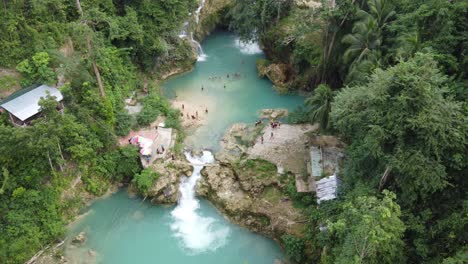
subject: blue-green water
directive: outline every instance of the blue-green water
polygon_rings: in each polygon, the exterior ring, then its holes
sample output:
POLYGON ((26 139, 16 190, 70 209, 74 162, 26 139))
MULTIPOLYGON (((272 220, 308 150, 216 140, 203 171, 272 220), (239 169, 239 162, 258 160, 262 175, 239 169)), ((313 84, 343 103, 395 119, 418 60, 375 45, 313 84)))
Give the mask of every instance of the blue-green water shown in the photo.
POLYGON ((190 103, 209 110, 209 114, 201 113, 207 120, 207 124, 191 132, 186 141, 187 145, 197 148, 207 148, 217 150, 219 146, 219 141, 228 127, 234 123, 241 122, 254 122, 260 109, 269 108, 285 108, 292 110, 302 104, 304 99, 300 96, 289 96, 281 95, 274 91, 269 80, 257 76, 256 61, 265 57, 257 45, 240 45, 235 35, 225 32, 217 32, 206 38, 202 45, 207 56, 205 61, 199 61, 191 72, 171 79, 163 84, 163 91, 166 96, 190 103), (241 77, 235 77, 236 72, 241 77))
MULTIPOLYGON (((229 222, 208 201, 196 199, 193 193, 194 178, 199 176, 200 166, 188 180, 184 180, 180 190, 183 197, 177 207, 159 206, 144 202, 139 198, 130 198, 124 190, 109 197, 96 201, 90 208, 90 213, 71 227, 67 237, 72 238, 82 231, 87 233, 87 242, 82 246, 75 246, 68 240, 64 253, 71 263, 102 263, 107 264, 162 263, 181 264, 192 263, 215 264, 221 263, 246 264, 271 264, 276 259, 283 259, 283 254, 278 245, 272 240, 253 233, 229 222)), ((258 78, 255 62, 264 56, 256 45, 240 46, 233 34, 217 32, 206 39, 203 45, 207 57, 205 61, 199 61, 191 72, 174 78, 163 84, 166 96, 208 108, 209 114, 202 113, 207 121, 205 125, 190 132, 186 143, 192 147, 218 150, 219 140, 230 125, 237 122, 255 122, 259 109, 268 108, 284 108, 293 109, 303 103, 303 98, 296 96, 281 96, 272 89, 272 84, 267 80, 258 78)))
MULTIPOLYGON (((199 207, 198 211, 206 221, 211 221, 210 231, 227 230, 226 235, 217 239, 206 248, 199 247, 196 251, 186 247, 184 239, 177 236, 172 227, 174 220, 171 214, 175 206, 157 206, 137 198, 130 198, 125 191, 120 191, 110 197, 95 202, 90 209, 90 214, 73 226, 69 233, 71 237, 82 231, 87 233, 87 240, 83 247, 66 247, 66 256, 74 263, 107 263, 112 264, 155 263, 186 264, 190 263, 211 264, 225 263, 240 264, 248 263, 253 264, 272 264, 276 258, 282 258, 282 254, 277 244, 273 241, 230 223, 208 202, 204 200, 199 201, 199 207), (89 249, 97 252, 96 257, 90 256, 89 249)), ((196 244, 199 238, 201 245, 207 236, 213 235, 208 232, 193 240, 196 244)))

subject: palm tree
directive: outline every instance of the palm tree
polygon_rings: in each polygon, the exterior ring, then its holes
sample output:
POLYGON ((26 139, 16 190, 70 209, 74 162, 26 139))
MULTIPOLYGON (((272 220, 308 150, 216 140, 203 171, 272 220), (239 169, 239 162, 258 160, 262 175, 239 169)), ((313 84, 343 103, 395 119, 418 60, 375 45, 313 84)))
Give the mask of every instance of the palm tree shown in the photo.
POLYGON ((351 65, 358 63, 362 60, 367 59, 370 54, 375 50, 379 49, 382 42, 382 38, 380 33, 379 33, 377 21, 372 17, 368 17, 362 21, 356 22, 353 28, 352 33, 347 35, 343 37, 342 42, 349 45, 347 49, 344 54, 344 61, 347 63, 351 63, 351 65))
POLYGON ((408 32, 403 34, 398 38, 399 46, 397 50, 397 57, 408 58, 410 57, 418 51, 422 49, 422 43, 421 38, 419 34, 419 32, 415 31, 411 32, 408 32))
POLYGON ((330 88, 330 87, 324 84, 320 84, 314 91, 314 94, 306 99, 305 103, 309 108, 309 112, 312 122, 316 122, 320 124, 321 129, 325 130, 329 128, 329 117, 331 110, 331 104, 333 100, 334 96, 334 92, 330 88))
POLYGON ((356 15, 360 18, 354 25, 351 33, 343 37, 342 42, 350 45, 344 54, 344 59, 346 63, 351 63, 351 68, 352 68, 363 60, 376 61, 375 55, 378 54, 383 41, 382 36, 382 31, 389 22, 391 18, 395 15, 394 7, 386 0, 369 0, 368 5, 369 11, 359 10, 356 15))

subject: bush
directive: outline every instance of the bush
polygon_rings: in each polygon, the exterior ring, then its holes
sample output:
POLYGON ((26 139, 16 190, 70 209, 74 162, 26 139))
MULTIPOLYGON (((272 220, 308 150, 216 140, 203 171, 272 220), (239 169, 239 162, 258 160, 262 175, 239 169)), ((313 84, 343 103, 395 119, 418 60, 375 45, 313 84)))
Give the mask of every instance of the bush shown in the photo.
POLYGON ((300 238, 287 234, 288 235, 283 235, 281 238, 284 245, 286 255, 288 258, 290 260, 297 263, 301 263, 304 259, 304 249, 305 245, 303 240, 300 238))
POLYGON ((314 202, 312 195, 309 193, 298 193, 296 187, 294 177, 290 178, 289 178, 287 183, 285 187, 285 190, 287 194, 292 200, 295 207, 304 208, 309 206, 313 204, 314 202))
POLYGON ((141 194, 146 195, 153 183, 158 177, 159 179, 159 174, 151 169, 152 168, 147 168, 143 170, 142 169, 141 173, 135 175, 135 176, 132 182, 134 183, 141 194))
POLYGON ((39 52, 33 55, 31 60, 27 59, 20 62, 16 68, 22 75, 23 78, 21 82, 22 86, 29 86, 35 83, 43 83, 51 85, 55 83, 57 79, 56 74, 49 64, 50 60, 49 54, 45 52, 39 52))
POLYGON ((160 113, 166 116, 170 114, 171 110, 170 106, 167 100, 156 95, 150 95, 145 97, 143 101, 142 111, 137 115, 137 121, 140 126, 146 126, 150 125, 150 123, 155 121, 160 113))
POLYGON ((132 116, 131 116, 127 113, 125 111, 121 111, 116 114, 116 120, 115 131, 116 135, 120 136, 124 136, 128 134, 130 132, 132 124, 132 116))
POLYGON ((170 127, 178 130, 181 129, 181 122, 179 116, 180 118, 180 111, 175 109, 169 109, 169 110, 166 116, 166 120, 165 125, 166 127, 170 127))

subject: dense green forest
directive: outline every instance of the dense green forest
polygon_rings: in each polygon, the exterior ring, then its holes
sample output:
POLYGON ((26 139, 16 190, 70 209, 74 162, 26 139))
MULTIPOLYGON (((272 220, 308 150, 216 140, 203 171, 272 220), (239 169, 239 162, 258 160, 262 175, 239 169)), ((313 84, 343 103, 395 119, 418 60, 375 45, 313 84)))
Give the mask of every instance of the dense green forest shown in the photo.
POLYGON ((77 197, 64 195, 75 177, 81 177, 87 191, 101 196, 112 182, 129 182, 133 176, 141 171, 138 153, 133 147, 118 148, 116 136, 128 134, 131 126, 146 125, 160 114, 168 116, 168 126, 178 127, 178 113, 170 109, 168 103, 157 95, 149 84, 150 96, 145 99, 143 112, 134 122, 123 108, 123 100, 136 90, 141 91, 145 73, 159 74, 169 67, 191 63, 192 51, 190 44, 179 39, 176 33, 197 4, 192 0, 150 1, 113 1, 109 0, 89 1, 41 0, 18 0, 14 1, 2 1, 0 13, 0 67, 17 68, 22 75, 21 86, 42 83, 55 84, 59 75, 68 82, 61 88, 65 99, 65 112, 62 116, 55 110, 57 103, 50 98, 42 102, 43 116, 35 121, 34 125, 23 129, 14 128, 7 122, 8 114, 0 115, 0 263, 22 263, 50 243, 58 240, 64 235, 66 221, 73 218, 82 202, 77 197))
MULTIPOLYGON (((346 160, 340 175, 342 182, 339 199, 308 207, 310 228, 303 238, 285 236, 283 242, 290 260, 302 263, 467 263, 468 247, 467 153, 468 119, 467 88, 468 2, 461 0, 347 0, 325 1, 319 9, 294 4, 294 0, 234 0, 223 21, 245 41, 260 41, 267 54, 269 63, 282 63, 288 65, 289 76, 288 89, 313 91, 305 106, 291 115, 292 122, 319 122, 323 133, 337 135, 347 143, 346 160)), ((174 67, 185 67, 193 62, 191 44, 177 37, 183 23, 197 7, 196 0, 75 0, 3 0, 0 7, 0 67, 17 69, 22 75, 21 83, 24 87, 38 83, 54 84, 59 76, 68 81, 62 88, 66 107, 63 115, 57 113, 55 100, 49 98, 41 102, 44 114, 29 127, 18 130, 9 124, 7 114, 0 115, 0 263, 23 263, 39 250, 63 237, 65 225, 82 205, 79 199, 63 195, 78 175, 90 193, 101 196, 112 182, 134 182, 143 193, 158 175, 141 169, 136 149, 117 147, 117 136, 127 134, 132 126, 145 126, 161 114, 167 117, 169 126, 179 128, 178 113, 149 86, 150 95, 143 100, 143 112, 134 120, 124 111, 124 98, 143 87, 149 75, 156 76, 174 67)))
POLYGON ((468 1, 414 0, 360 0, 324 1, 321 8, 312 9, 295 5, 293 1, 249 1, 237 0, 231 11, 231 28, 247 41, 258 40, 265 46, 271 63, 286 63, 290 68, 293 80, 289 82, 289 89, 315 89, 304 108, 295 112, 289 119, 294 122, 319 122, 322 132, 339 136, 349 144, 346 150, 346 160, 340 176, 342 180, 339 199, 311 208, 310 233, 301 239, 307 245, 304 249, 291 242, 290 254, 303 262, 307 256, 316 263, 466 263, 468 256, 466 244, 468 235, 467 164, 468 109, 467 96, 468 1))

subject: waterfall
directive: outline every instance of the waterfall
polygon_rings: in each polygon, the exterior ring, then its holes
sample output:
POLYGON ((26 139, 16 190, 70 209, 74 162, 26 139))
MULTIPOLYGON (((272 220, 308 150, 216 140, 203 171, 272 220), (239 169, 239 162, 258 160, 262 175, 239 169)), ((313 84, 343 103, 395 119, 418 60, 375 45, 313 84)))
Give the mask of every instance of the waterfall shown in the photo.
POLYGON ((190 40, 195 46, 197 50, 198 55, 197 60, 198 61, 205 61, 207 56, 206 55, 204 52, 202 47, 200 43, 193 38, 193 32, 191 32, 190 35, 190 40))
POLYGON ((241 53, 251 55, 255 54, 259 54, 263 52, 260 48, 257 42, 243 42, 238 38, 236 38, 235 41, 235 46, 240 49, 241 53))
POLYGON ((204 6, 205 2, 205 0, 201 0, 200 3, 200 4, 195 13, 195 20, 198 25, 199 22, 199 15, 201 11, 204 6))
POLYGON ((197 181, 201 176, 200 172, 205 164, 214 162, 214 158, 211 152, 207 151, 203 151, 202 157, 194 157, 189 153, 185 153, 186 157, 193 166, 193 172, 190 177, 182 179, 179 189, 181 196, 176 207, 171 213, 174 221, 171 225, 171 229, 175 232, 175 236, 180 239, 183 247, 196 254, 209 250, 215 250, 224 245, 229 234, 229 228, 224 226, 218 226, 215 219, 201 215, 198 211, 199 207, 199 202, 195 196, 195 189, 197 181))
MULTIPOLYGON (((189 36, 190 36, 189 40, 191 41, 192 45, 196 48, 198 56, 197 57, 197 61, 205 61, 207 56, 204 52, 202 47, 200 43, 193 38, 193 32, 190 32, 189 36)), ((201 0, 199 6, 195 12, 195 19, 197 26, 199 23, 199 16, 202 9, 205 3, 205 0, 201 0)), ((186 38, 187 36, 188 24, 190 23, 186 22, 183 25, 183 29, 179 35, 179 38, 186 38)))

